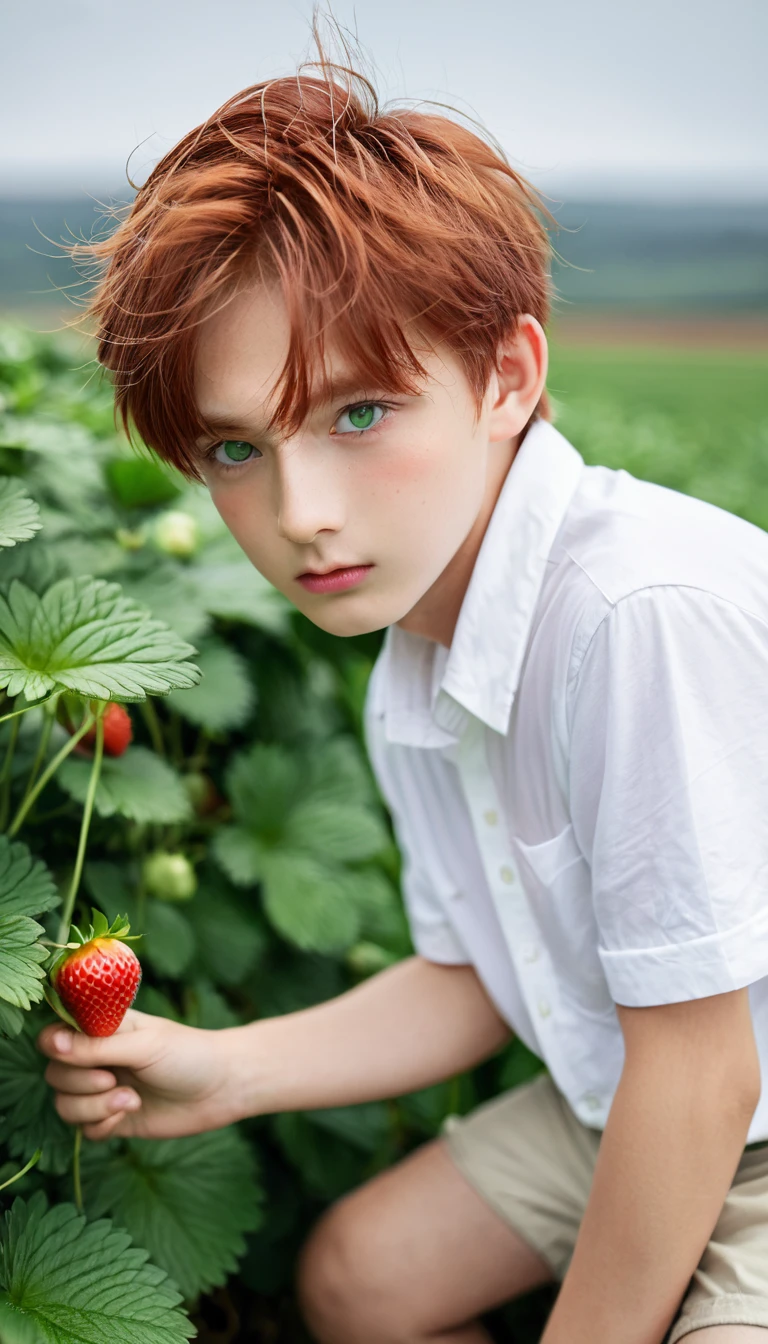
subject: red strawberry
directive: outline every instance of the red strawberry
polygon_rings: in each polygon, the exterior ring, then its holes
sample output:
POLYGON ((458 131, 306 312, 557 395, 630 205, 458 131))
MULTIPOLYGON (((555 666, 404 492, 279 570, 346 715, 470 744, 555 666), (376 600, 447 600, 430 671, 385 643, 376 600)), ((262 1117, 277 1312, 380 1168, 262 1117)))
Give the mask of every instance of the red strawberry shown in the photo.
MULTIPOLYGON (((104 753, 110 756, 121 756, 133 739, 132 721, 128 712, 122 704, 110 701, 103 714, 104 734, 104 753)), ((75 732, 79 724, 73 720, 73 714, 82 723, 82 701, 70 695, 61 697, 57 711, 57 717, 71 735, 75 732)), ((96 725, 94 724, 74 748, 75 753, 82 756, 93 757, 93 752, 88 749, 96 743, 96 725)), ((89 705, 91 711, 96 712, 99 702, 92 700, 89 705)))
MULTIPOLYGON (((116 702, 110 702, 103 716, 104 732, 104 754, 115 757, 123 754, 133 738, 132 724, 130 716, 124 706, 116 702)), ((95 744, 96 734, 95 724, 83 737, 75 750, 95 744)))
POLYGON ((102 912, 92 909, 93 923, 85 935, 75 925, 71 926, 71 941, 64 946, 49 970, 50 981, 63 1006, 83 1032, 91 1036, 107 1036, 116 1032, 137 993, 142 973, 139 959, 126 942, 142 936, 137 934, 126 940, 130 925, 125 917, 118 916, 110 928, 102 912))

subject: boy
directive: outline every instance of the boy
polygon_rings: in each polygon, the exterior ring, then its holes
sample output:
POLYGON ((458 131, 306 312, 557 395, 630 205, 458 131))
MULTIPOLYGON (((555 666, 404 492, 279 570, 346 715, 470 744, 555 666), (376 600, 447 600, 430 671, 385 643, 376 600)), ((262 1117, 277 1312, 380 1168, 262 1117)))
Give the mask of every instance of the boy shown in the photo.
POLYGON ((404 855, 403 887, 417 954, 335 1000, 303 1012, 211 1034, 131 1010, 114 1038, 92 1039, 48 1027, 38 1037, 60 1115, 91 1138, 176 1136, 219 1127, 245 1115, 348 1104, 403 1094, 475 1066, 516 1033, 547 1063, 548 1073, 445 1125, 445 1133, 340 1202, 318 1222, 301 1257, 297 1287, 313 1337, 330 1344, 481 1344, 483 1312, 547 1281, 562 1280, 544 1344, 672 1344, 689 1333, 705 1344, 768 1344, 768 1148, 768 1100, 760 1086, 768 1046, 768 836, 768 537, 715 507, 584 461, 547 420, 547 247, 533 193, 491 146, 442 115, 379 110, 369 83, 320 59, 319 73, 257 85, 233 98, 161 160, 114 235, 88 249, 107 265, 93 304, 101 362, 113 371, 120 414, 162 456, 207 485, 222 516, 257 569, 323 629, 342 636, 388 628, 366 701, 366 743, 404 855))

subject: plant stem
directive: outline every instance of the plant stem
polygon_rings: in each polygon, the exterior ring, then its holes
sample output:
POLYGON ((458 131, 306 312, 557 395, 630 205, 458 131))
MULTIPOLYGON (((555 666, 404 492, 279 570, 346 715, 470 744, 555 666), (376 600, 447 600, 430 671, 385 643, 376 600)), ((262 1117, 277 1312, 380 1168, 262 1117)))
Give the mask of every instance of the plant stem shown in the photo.
POLYGON ((45 700, 26 705, 21 710, 15 710, 7 714, 0 717, 0 724, 8 720, 28 712, 33 709, 42 707, 60 695, 61 691, 57 690, 45 700))
POLYGON ((93 725, 96 716, 89 712, 80 727, 64 745, 50 763, 39 780, 20 807, 8 831, 8 835, 12 838, 17 832, 30 808, 67 755, 71 752, 80 740, 93 725))
POLYGON ((159 756, 163 758, 167 755, 160 722, 154 704, 149 696, 144 701, 140 702, 140 709, 145 721, 155 750, 159 756))
POLYGON ((24 1167, 0 1186, 0 1190, 5 1188, 25 1175, 28 1170, 38 1161, 42 1154, 42 1149, 38 1148, 24 1167))
POLYGON ((0 831, 5 829, 7 822, 10 801, 12 760, 19 733, 21 721, 18 717, 12 725, 7 749, 2 771, 2 780, 0 802, 0 831))
POLYGON ((88 790, 84 807, 74 873, 65 905, 62 913, 57 942, 65 942, 73 913, 83 867, 88 834, 103 756, 104 730, 103 716, 100 715, 96 723, 96 743, 88 790))
POLYGON ((54 719, 52 714, 44 714, 44 720, 41 732, 36 755, 24 794, 24 801, 33 787, 39 770, 45 758, 53 727, 54 719))
POLYGON ((77 1125, 76 1130, 74 1144, 73 1169, 75 1200, 76 1206, 79 1212, 83 1212, 83 1203, 80 1170, 80 1152, 83 1134, 82 1125, 77 1125))

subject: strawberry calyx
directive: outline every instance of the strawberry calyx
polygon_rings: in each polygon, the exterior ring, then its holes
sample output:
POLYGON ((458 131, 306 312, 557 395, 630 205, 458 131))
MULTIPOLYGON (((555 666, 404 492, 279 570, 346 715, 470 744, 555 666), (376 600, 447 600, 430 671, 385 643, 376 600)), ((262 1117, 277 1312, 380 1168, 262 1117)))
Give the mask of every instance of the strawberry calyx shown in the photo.
POLYGON ((118 915, 110 926, 104 914, 92 906, 92 922, 87 931, 83 932, 76 924, 72 923, 70 927, 70 941, 64 944, 50 943, 51 947, 59 949, 59 954, 55 956, 48 969, 49 979, 54 982, 56 973, 68 958, 71 951, 76 950, 95 939, 115 938, 125 942, 137 941, 145 935, 129 935, 130 924, 126 915, 118 915))

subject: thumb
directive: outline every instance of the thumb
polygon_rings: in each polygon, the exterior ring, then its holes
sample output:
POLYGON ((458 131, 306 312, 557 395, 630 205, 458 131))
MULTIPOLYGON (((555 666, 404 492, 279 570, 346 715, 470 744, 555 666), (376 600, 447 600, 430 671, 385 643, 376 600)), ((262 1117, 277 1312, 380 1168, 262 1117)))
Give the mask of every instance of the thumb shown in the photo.
POLYGON ((147 1029, 153 1020, 152 1016, 130 1008, 116 1032, 106 1037, 91 1036, 74 1030, 62 1022, 52 1023, 41 1030, 36 1039, 36 1047, 48 1057, 82 1067, 94 1067, 108 1065, 123 1065, 130 1066, 140 1063, 148 1042, 147 1029))

